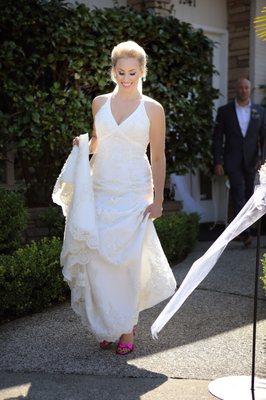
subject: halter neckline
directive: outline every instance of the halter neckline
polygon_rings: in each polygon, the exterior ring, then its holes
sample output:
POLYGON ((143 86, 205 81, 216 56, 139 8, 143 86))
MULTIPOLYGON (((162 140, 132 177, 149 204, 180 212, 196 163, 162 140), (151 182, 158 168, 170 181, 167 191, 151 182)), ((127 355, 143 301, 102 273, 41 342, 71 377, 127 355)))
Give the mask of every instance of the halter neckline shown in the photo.
POLYGON ((121 127, 120 126, 134 115, 143 103, 143 96, 141 96, 140 102, 139 104, 132 113, 131 113, 123 120, 118 124, 113 114, 111 107, 111 101, 113 94, 112 92, 108 97, 108 101, 107 101, 109 108, 110 113, 117 127, 121 127))

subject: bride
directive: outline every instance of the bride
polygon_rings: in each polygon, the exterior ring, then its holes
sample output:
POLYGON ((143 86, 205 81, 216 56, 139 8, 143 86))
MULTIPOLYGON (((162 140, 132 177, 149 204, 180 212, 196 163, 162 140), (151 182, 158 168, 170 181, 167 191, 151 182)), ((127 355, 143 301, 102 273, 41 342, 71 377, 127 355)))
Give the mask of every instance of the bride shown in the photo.
MULTIPOLYGON (((126 41, 115 46, 111 55, 111 78, 116 84, 115 90, 111 93, 98 96, 92 101, 92 111, 94 119, 92 137, 89 143, 89 152, 94 154, 89 163, 92 181, 96 227, 99 239, 99 247, 90 249, 90 261, 82 266, 82 285, 77 278, 77 272, 81 267, 78 263, 70 268, 68 263, 64 263, 63 273, 72 290, 72 307, 82 318, 83 322, 99 341, 102 349, 111 348, 113 343, 117 342, 116 353, 122 355, 132 352, 134 348, 134 338, 140 310, 149 308, 173 295, 176 287, 175 279, 163 251, 154 227, 153 220, 162 216, 162 209, 166 162, 165 157, 165 117, 164 110, 160 103, 142 94, 142 81, 146 76, 146 65, 147 57, 143 48, 133 41, 126 41), (151 165, 145 153, 150 143, 151 165)), ((81 146, 80 136, 73 139, 73 146, 81 146)))

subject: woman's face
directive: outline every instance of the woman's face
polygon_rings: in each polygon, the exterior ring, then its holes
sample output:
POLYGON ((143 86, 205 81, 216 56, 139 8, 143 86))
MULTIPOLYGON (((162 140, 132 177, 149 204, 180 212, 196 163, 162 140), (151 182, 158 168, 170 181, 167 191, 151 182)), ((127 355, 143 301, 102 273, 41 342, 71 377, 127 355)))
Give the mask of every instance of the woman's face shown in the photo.
POLYGON ((116 80, 119 86, 119 88, 123 88, 123 90, 129 91, 133 91, 137 89, 138 82, 140 78, 141 78, 143 74, 138 60, 135 58, 131 57, 129 58, 119 58, 114 68, 114 74, 116 78, 116 80))

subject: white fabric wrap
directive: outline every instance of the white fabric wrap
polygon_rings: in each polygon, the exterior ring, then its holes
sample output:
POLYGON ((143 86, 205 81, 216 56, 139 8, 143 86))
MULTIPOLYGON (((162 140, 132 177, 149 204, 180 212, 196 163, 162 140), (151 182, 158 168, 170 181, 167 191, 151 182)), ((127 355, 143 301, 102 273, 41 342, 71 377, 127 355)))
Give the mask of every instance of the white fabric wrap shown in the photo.
POLYGON ((178 290, 157 318, 151 327, 151 332, 154 339, 158 338, 158 334, 164 326, 179 309, 188 297, 203 280, 212 269, 229 242, 263 216, 266 212, 266 162, 261 168, 259 172, 260 176, 260 185, 256 186, 253 196, 248 201, 235 218, 205 253, 205 254, 194 262, 178 290))
POLYGON ((95 209, 92 178, 90 168, 88 149, 88 133, 79 136, 79 146, 74 146, 64 165, 55 185, 52 196, 54 202, 62 207, 63 213, 66 219, 63 245, 60 260, 62 265, 67 268, 63 271, 66 278, 70 280, 71 276, 67 276, 76 264, 85 265, 88 261, 90 249, 98 248, 98 234, 95 219, 95 209))

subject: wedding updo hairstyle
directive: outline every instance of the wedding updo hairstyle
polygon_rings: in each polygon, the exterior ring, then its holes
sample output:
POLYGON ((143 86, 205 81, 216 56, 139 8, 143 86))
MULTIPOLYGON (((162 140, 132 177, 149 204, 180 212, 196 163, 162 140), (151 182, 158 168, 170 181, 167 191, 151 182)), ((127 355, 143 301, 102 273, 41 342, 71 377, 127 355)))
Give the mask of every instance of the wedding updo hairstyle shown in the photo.
POLYGON ((144 49, 134 41, 126 41, 120 43, 113 48, 111 55, 111 61, 112 65, 111 72, 111 79, 116 83, 117 83, 116 79, 114 75, 114 67, 115 67, 118 60, 118 59, 123 58, 136 58, 138 61, 141 69, 143 73, 143 80, 147 79, 146 78, 147 72, 147 55, 144 49))

